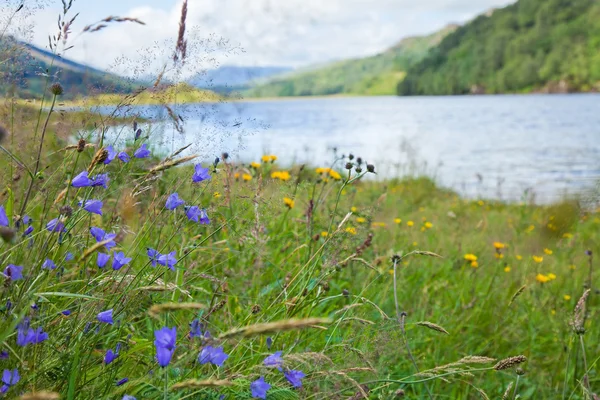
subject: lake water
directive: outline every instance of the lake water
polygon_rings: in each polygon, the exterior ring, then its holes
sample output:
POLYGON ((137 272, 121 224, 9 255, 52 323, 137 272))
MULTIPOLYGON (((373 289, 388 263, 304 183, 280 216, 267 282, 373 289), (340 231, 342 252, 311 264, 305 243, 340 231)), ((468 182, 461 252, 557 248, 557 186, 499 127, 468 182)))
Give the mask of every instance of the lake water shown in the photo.
MULTIPOLYGON (((189 143, 194 143, 189 152, 199 153, 208 161, 226 151, 236 160, 244 162, 258 161, 263 153, 276 154, 283 164, 308 163, 314 166, 328 166, 333 160, 333 147, 340 154, 352 153, 376 165, 380 177, 424 173, 435 178, 438 182, 468 196, 519 200, 527 193, 535 193, 536 201, 543 202, 552 200, 566 193, 578 193, 600 182, 600 95, 590 94, 571 95, 522 95, 442 97, 383 97, 302 99, 275 101, 257 101, 173 106, 174 111, 184 120, 185 134, 177 133, 162 106, 146 106, 124 111, 138 113, 147 117, 166 120, 146 128, 155 144, 165 153, 189 143)), ((131 127, 118 127, 111 130, 109 137, 132 139, 131 127)))

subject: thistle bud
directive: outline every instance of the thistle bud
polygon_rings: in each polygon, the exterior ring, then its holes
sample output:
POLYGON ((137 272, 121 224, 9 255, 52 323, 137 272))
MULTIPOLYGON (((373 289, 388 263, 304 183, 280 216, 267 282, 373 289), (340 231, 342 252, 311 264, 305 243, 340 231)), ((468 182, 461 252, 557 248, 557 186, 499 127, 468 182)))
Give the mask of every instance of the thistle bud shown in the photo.
POLYGON ((345 166, 345 167, 347 170, 351 170, 353 168, 353 164, 351 162, 347 162, 345 166))
POLYGON ((370 164, 367 164, 367 171, 371 173, 375 173, 375 169, 374 165, 370 164))
POLYGON ((55 83, 51 85, 50 90, 53 95, 58 96, 62 95, 63 93, 63 87, 59 84, 61 83, 55 83))

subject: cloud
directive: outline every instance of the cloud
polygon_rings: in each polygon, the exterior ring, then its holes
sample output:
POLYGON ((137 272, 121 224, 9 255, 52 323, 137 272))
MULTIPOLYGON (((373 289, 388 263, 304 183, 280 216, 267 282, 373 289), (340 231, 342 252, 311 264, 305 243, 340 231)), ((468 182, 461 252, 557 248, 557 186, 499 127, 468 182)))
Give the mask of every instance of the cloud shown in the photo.
MULTIPOLYGON (((280 65, 301 66, 338 59, 374 54, 387 48, 406 36, 430 33, 449 23, 465 21, 490 8, 508 5, 511 0, 360 0, 189 0, 188 29, 198 65, 208 65, 209 60, 214 63, 245 65, 280 65)), ((182 0, 178 0, 163 8, 149 6, 130 8, 124 15, 138 18, 146 22, 146 26, 131 24, 115 24, 97 33, 82 35, 73 40, 75 47, 69 51, 68 57, 101 68, 114 68, 119 65, 128 71, 118 71, 133 76, 132 71, 146 68, 156 70, 170 55, 177 31, 182 0), (118 63, 125 57, 128 63, 118 63), (152 51, 158 52, 158 56, 151 56, 152 51)), ((33 16, 36 28, 33 42, 44 47, 47 43, 47 35, 56 30, 57 7, 36 11, 33 16)), ((81 30, 85 24, 101 19, 105 15, 87 15, 84 7, 72 31, 81 30)))

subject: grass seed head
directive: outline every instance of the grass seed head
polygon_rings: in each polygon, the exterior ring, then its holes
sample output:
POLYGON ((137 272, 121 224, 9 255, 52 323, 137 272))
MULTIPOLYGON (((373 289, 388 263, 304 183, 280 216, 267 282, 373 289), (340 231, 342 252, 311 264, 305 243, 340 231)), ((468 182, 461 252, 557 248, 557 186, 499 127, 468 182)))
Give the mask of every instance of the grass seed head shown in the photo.
POLYGON ((522 355, 511 357, 502 360, 497 363, 493 368, 498 371, 503 370, 509 369, 515 366, 527 361, 526 357, 522 355))

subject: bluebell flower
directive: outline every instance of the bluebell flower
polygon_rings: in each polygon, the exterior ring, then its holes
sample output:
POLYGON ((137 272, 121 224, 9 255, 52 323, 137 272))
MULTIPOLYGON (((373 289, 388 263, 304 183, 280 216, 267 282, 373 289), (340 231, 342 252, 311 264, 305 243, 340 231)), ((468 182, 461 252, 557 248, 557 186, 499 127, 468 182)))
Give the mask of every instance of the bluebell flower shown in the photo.
POLYGON ((167 199, 165 206, 168 210, 173 210, 180 206, 185 204, 184 200, 180 199, 178 193, 174 192, 176 193, 171 194, 167 199))
POLYGON ((176 252, 174 251, 167 254, 161 255, 160 255, 157 261, 160 265, 166 266, 173 271, 175 271, 174 267, 177 262, 176 256, 176 252))
POLYGON ((33 221, 33 220, 30 216, 26 215, 22 218, 23 223, 27 225, 30 225, 33 221))
POLYGON ((156 250, 151 248, 147 248, 147 254, 150 259, 152 266, 156 267, 159 257, 162 255, 156 250))
POLYGON ((109 164, 113 161, 116 156, 116 153, 112 145, 110 145, 105 148, 105 151, 106 149, 108 154, 106 159, 104 160, 104 164, 109 164))
POLYGON ((164 327, 159 330, 155 331, 155 337, 156 357, 158 362, 161 367, 166 367, 170 362, 176 347, 176 328, 174 327, 172 328, 164 327))
POLYGON ((24 321, 17 325, 17 345, 23 347, 29 344, 37 344, 49 339, 48 333, 44 332, 42 326, 34 329, 29 326, 29 319, 25 318, 24 321))
MULTIPOLYGON (((142 132, 141 127, 139 130, 138 128, 135 132, 134 138, 134 142, 138 140, 141 136, 142 132)), ((137 125, 135 125, 134 127, 134 131, 136 129, 137 125)))
POLYGON ((57 232, 64 232, 65 228, 65 226, 63 222, 56 218, 48 222, 46 226, 46 229, 50 232, 56 233, 57 232))
POLYGON ((123 400, 137 400, 134 396, 128 395, 124 395, 122 399, 123 400))
POLYGON ((208 217, 207 213, 205 209, 201 209, 200 212, 200 218, 199 223, 202 224, 210 224, 210 221, 208 217))
POLYGON ((2 350, 1 352, 0 350, 0 359, 7 359, 9 358, 9 354, 6 350, 2 350))
POLYGON ((113 362, 118 356, 118 353, 113 352, 113 350, 112 349, 108 349, 104 357, 104 363, 108 365, 109 364, 113 362))
POLYGON ((108 254, 98 252, 97 255, 97 265, 99 268, 103 268, 108 262, 110 258, 110 255, 108 254))
POLYGON ((190 324, 190 332, 189 334, 190 338, 198 337, 202 337, 203 336, 202 331, 203 327, 202 323, 200 323, 199 319, 194 319, 190 324))
POLYGON ((208 168, 203 168, 200 164, 196 164, 195 167, 195 171, 192 177, 192 181, 195 183, 201 182, 205 180, 210 180, 211 178, 208 168))
POLYGON ((113 309, 108 309, 110 310, 103 311, 99 313, 98 313, 97 317, 98 321, 109 324, 113 325, 113 309))
POLYGON ((108 187, 109 177, 107 173, 103 173, 105 174, 99 174, 92 179, 91 184, 92 187, 96 187, 101 186, 106 189, 108 187))
POLYGON ((287 371, 284 371, 284 375, 287 380, 292 384, 292 386, 296 388, 300 388, 302 385, 302 380, 305 376, 305 375, 302 371, 296 370, 291 370, 287 371))
POLYGON ((37 311, 39 308, 39 306, 35 303, 34 303, 30 306, 32 310, 37 311))
POLYGON ((218 366, 222 366, 224 362, 229 356, 224 352, 222 347, 217 347, 217 348, 210 346, 205 346, 200 353, 197 361, 201 364, 211 363, 218 366))
POLYGON ((130 160, 130 156, 125 152, 121 152, 116 156, 124 163, 128 163, 130 160))
POLYGON ((266 382, 265 381, 263 376, 260 377, 260 378, 254 381, 250 384, 251 393, 253 398, 266 399, 267 392, 271 387, 271 385, 266 382))
POLYGON ((96 240, 98 242, 110 240, 104 247, 108 250, 109 250, 117 245, 116 244, 113 239, 115 239, 117 235, 113 233, 108 234, 105 231, 100 228, 96 227, 92 227, 91 229, 90 227, 90 233, 96 240))
POLYGON ((127 258, 123 252, 115 252, 113 256, 113 261, 112 266, 113 270, 119 270, 123 266, 129 263, 132 259, 133 258, 127 258))
POLYGON ((151 153, 147 148, 147 144, 143 143, 140 148, 137 149, 134 153, 134 157, 139 158, 145 158, 149 157, 151 153))
POLYGON ((0 389, 0 393, 6 393, 10 387, 15 385, 19 382, 20 378, 19 371, 15 368, 13 371, 6 369, 3 371, 2 380, 3 385, 0 389))
POLYGON ((71 252, 67 252, 65 256, 65 261, 70 261, 74 259, 74 255, 71 252))
POLYGON ((47 269, 54 270, 56 267, 55 263, 50 259, 46 259, 42 265, 43 270, 44 269, 47 269))
POLYGON ((283 364, 283 360, 281 356, 282 355, 282 351, 278 351, 273 354, 269 356, 264 359, 263 364, 268 367, 275 367, 281 370, 281 368, 283 364))
POLYGON ((71 182, 71 185, 76 188, 87 187, 91 186, 92 182, 89 178, 88 176, 88 172, 87 171, 83 171, 73 178, 71 182))
POLYGON ((8 227, 9 225, 9 220, 6 214, 6 212, 4 206, 0 205, 0 226, 3 226, 8 227))
POLYGON ((28 236, 34 231, 34 227, 30 225, 30 226, 27 227, 25 231, 24 231, 22 236, 24 237, 28 236))
POLYGON ((270 350, 272 345, 272 339, 270 336, 266 338, 266 345, 268 350, 270 350))
POLYGON ((61 311, 61 314, 67 316, 71 315, 71 311, 67 309, 68 310, 65 310, 61 311))
POLYGON ((116 386, 120 386, 128 382, 130 380, 126 377, 124 378, 123 378, 118 381, 117 380, 116 386))
POLYGON ((12 264, 8 264, 8 265, 4 270, 4 275, 5 275, 11 280, 19 280, 23 279, 23 277, 22 273, 23 267, 21 266, 17 266, 12 264))
POLYGON ((196 206, 186 207, 186 216, 190 221, 199 222, 200 211, 199 207, 196 206))
POLYGON ((97 214, 98 215, 102 215, 102 210, 103 202, 100 200, 91 199, 93 200, 88 200, 82 205, 83 209, 91 213, 97 214))

